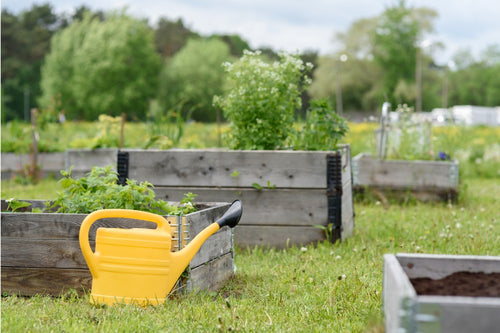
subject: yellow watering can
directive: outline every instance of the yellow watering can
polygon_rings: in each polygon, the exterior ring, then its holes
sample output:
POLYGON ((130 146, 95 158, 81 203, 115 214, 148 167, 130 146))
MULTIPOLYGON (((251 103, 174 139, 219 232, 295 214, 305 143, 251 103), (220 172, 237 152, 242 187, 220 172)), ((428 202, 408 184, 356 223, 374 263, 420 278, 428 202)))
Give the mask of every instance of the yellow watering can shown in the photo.
POLYGON ((166 219, 159 215, 141 211, 121 209, 105 209, 93 212, 86 217, 82 223, 79 234, 80 246, 93 278, 91 296, 91 303, 98 304, 133 303, 143 305, 157 305, 163 302, 180 276, 206 239, 224 226, 235 227, 239 221, 242 213, 242 206, 240 200, 235 200, 223 216, 200 232, 185 248, 177 252, 171 252, 171 228, 166 219), (97 228, 94 253, 91 249, 88 234, 91 226, 94 222, 103 218, 126 218, 153 222, 157 224, 157 229, 134 228, 130 229, 112 228, 97 228))

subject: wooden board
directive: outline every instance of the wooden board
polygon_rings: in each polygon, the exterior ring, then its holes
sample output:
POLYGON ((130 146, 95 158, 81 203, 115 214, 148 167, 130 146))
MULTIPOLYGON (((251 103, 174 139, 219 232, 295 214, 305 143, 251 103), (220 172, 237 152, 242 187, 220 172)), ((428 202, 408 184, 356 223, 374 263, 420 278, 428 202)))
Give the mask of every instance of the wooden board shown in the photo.
POLYGON ((231 202, 236 199, 241 199, 243 207, 243 214, 239 225, 250 224, 295 225, 326 224, 327 214, 327 202, 326 189, 270 189, 256 190, 252 188, 213 188, 191 187, 154 187, 158 197, 168 200, 177 200, 182 197, 184 193, 189 192, 197 194, 196 201, 212 201, 231 202))
MULTIPOLYGON (((336 152, 314 151, 249 151, 211 150, 182 150, 122 150, 129 153, 129 177, 138 181, 148 181, 156 186, 230 187, 251 187, 255 182, 265 188, 268 183, 279 188, 326 188, 326 156, 336 152)), ((349 157, 344 155, 343 165, 347 165, 349 157)))
POLYGON ((195 292, 202 290, 219 290, 227 280, 234 274, 233 269, 233 253, 228 253, 202 265, 190 269, 190 278, 187 285, 187 290, 195 292))
POLYGON ((285 248, 293 245, 297 246, 304 245, 323 240, 325 239, 325 235, 322 229, 311 226, 278 225, 240 225, 236 227, 234 236, 235 244, 240 247, 252 247, 256 245, 261 245, 279 248, 285 248))
POLYGON ((90 290, 92 283, 92 277, 88 269, 67 269, 45 268, 30 268, 8 267, 2 267, 1 274, 2 281, 1 288, 2 293, 14 294, 18 294, 26 296, 32 296, 37 294, 44 295, 61 296, 71 289, 75 289, 80 295, 85 291, 90 290))
MULTIPOLYGON (((23 170, 25 166, 32 163, 30 154, 25 154, 5 153, 1 152, 1 179, 7 179, 11 178, 16 174, 23 170)), ((38 153, 38 165, 41 167, 42 177, 46 177, 52 175, 57 178, 60 177, 60 171, 65 169, 65 153, 38 153)))
POLYGON ((92 170, 92 167, 97 166, 101 167, 112 166, 116 171, 118 149, 108 148, 110 149, 97 149, 93 150, 87 149, 67 149, 65 156, 65 170, 69 170, 72 166, 72 178, 79 178, 84 176, 92 170))
POLYGON ((458 185, 458 161, 453 161, 449 162, 445 161, 406 161, 384 160, 373 159, 370 154, 360 154, 353 158, 353 162, 354 186, 367 186, 384 187, 390 189, 406 189, 425 190, 456 189, 458 185))

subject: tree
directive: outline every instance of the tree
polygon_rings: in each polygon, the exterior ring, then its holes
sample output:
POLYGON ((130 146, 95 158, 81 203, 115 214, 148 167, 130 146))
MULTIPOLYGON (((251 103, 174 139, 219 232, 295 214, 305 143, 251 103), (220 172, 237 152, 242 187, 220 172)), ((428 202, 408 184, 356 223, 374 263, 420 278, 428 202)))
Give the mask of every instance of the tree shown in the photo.
POLYGON ((416 22, 411 19, 410 10, 406 6, 404 1, 399 1, 399 5, 387 9, 381 17, 377 26, 375 41, 374 58, 384 71, 384 92, 393 104, 395 100, 393 96, 397 86, 401 80, 408 82, 414 82, 415 78, 415 74, 418 34, 418 26, 416 22))
POLYGON ((49 50, 50 40, 60 23, 52 8, 48 3, 44 5, 33 5, 31 9, 21 12, 19 16, 15 16, 6 10, 2 10, 1 27, 2 45, 1 49, 2 63, 2 88, 3 96, 2 119, 6 121, 26 117, 25 113, 31 107, 36 107, 36 99, 40 92, 39 84, 41 63, 45 55, 49 50))
POLYGON ((192 119, 199 121, 216 121, 216 111, 212 104, 213 96, 221 93, 223 88, 224 76, 224 69, 221 65, 225 62, 231 60, 231 58, 227 44, 216 38, 209 39, 190 39, 184 48, 174 55, 171 59, 166 62, 161 75, 160 86, 158 97, 161 105, 168 109, 173 108, 181 104, 183 107, 184 112, 192 111, 192 119))
POLYGON ((464 49, 457 52, 454 56, 454 60, 457 70, 450 73, 450 101, 452 105, 469 105, 496 106, 500 104, 500 45, 490 45, 481 54, 480 58, 476 60, 469 49, 464 49))
POLYGON ((213 37, 218 38, 225 42, 229 47, 231 55, 238 58, 242 56, 244 51, 245 50, 249 50, 251 49, 247 41, 243 40, 239 35, 228 35, 226 34, 222 35, 218 35, 216 34, 211 37, 213 37))
POLYGON ((159 21, 155 33, 155 43, 157 50, 164 58, 171 57, 185 46, 188 39, 200 37, 197 33, 192 31, 184 25, 183 21, 179 18, 176 22, 163 17, 159 21))
POLYGON ((51 52, 47 56, 42 72, 42 87, 43 93, 39 103, 47 109, 57 103, 64 109, 69 117, 96 120, 100 114, 117 115, 124 113, 131 119, 144 119, 150 99, 154 97, 158 81, 158 75, 161 65, 161 60, 154 47, 153 32, 145 22, 130 17, 123 13, 113 13, 102 22, 98 18, 85 15, 84 19, 75 21, 67 28, 56 34, 53 39, 51 52))

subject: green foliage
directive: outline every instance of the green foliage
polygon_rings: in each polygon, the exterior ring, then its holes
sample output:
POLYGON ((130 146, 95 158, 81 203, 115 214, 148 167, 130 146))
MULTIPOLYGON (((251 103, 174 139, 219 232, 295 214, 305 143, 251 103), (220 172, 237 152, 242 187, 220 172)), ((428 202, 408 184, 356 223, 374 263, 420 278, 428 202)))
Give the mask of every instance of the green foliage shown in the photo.
POLYGON ((153 185, 145 181, 138 184, 135 180, 127 179, 126 186, 118 185, 118 174, 109 167, 93 167, 91 172, 85 177, 78 179, 71 178, 71 171, 60 171, 63 177, 60 181, 63 190, 59 192, 57 198, 48 205, 47 209, 51 210, 55 209, 59 213, 76 213, 87 214, 97 210, 113 208, 130 209, 145 211, 163 215, 178 215, 187 214, 195 210, 192 201, 195 195, 188 193, 179 206, 171 205, 169 203, 159 199, 155 199, 155 194, 152 189, 153 185))
POLYGON ((151 102, 148 114, 148 120, 147 125, 150 131, 149 134, 149 138, 143 148, 144 149, 155 147, 161 149, 167 149, 178 146, 183 135, 187 119, 189 119, 190 113, 186 115, 185 120, 182 114, 180 106, 175 109, 169 109, 165 112, 156 99, 151 102))
POLYGON ((7 204, 7 211, 10 211, 15 212, 19 209, 26 207, 29 207, 31 204, 29 202, 23 201, 13 198, 8 198, 10 199, 5 200, 7 204))
POLYGON ((190 39, 184 47, 170 59, 166 62, 161 75, 159 92, 158 97, 159 103, 167 109, 175 108, 181 104, 184 114, 189 113, 194 120, 199 121, 209 121, 214 122, 216 119, 216 111, 212 103, 212 96, 222 93, 222 89, 224 80, 224 70, 221 64, 232 59, 231 58, 227 44, 216 38, 210 39, 190 39))
POLYGON ((188 39, 199 37, 198 33, 192 31, 187 27, 184 24, 181 18, 180 18, 175 21, 170 20, 164 17, 161 17, 158 22, 155 31, 155 43, 157 50, 164 58, 171 57, 185 46, 188 39))
POLYGON ((231 126, 230 146, 235 149, 274 149, 283 148, 290 132, 294 119, 294 110, 301 108, 301 101, 300 95, 310 82, 306 77, 305 85, 301 85, 302 72, 306 67, 301 59, 296 55, 282 54, 279 61, 270 64, 264 61, 258 52, 245 51, 244 55, 235 64, 225 63, 225 68, 228 73, 230 81, 229 91, 223 96, 214 96, 214 105, 221 107, 231 126))
POLYGON ((92 149, 103 148, 118 148, 119 146, 122 117, 113 117, 102 114, 98 116, 98 121, 94 122, 96 130, 92 133, 92 135, 86 138, 72 139, 70 146, 72 148, 92 149))
POLYGON ((57 26, 61 23, 61 19, 56 16, 51 5, 47 4, 40 5, 34 4, 30 9, 22 11, 18 16, 9 13, 7 9, 2 9, 1 27, 2 41, 1 55, 2 61, 1 71, 2 95, 2 121, 8 121, 14 119, 22 119, 26 117, 25 111, 36 106, 36 99, 40 93, 40 69, 44 56, 48 52, 50 40, 57 26))
MULTIPOLYGON (((416 50, 419 34, 418 23, 411 17, 411 11, 406 5, 405 0, 400 0, 396 6, 387 9, 381 17, 378 25, 376 29, 375 42, 374 59, 384 70, 384 89, 387 96, 392 96, 398 84, 401 80, 408 81, 413 81, 415 77, 416 50)), ((391 100, 392 103, 396 102, 391 100)))
POLYGON ((321 99, 317 100, 313 100, 308 111, 305 126, 294 132, 292 142, 292 146, 298 150, 334 150, 339 142, 345 135, 348 132, 349 128, 345 119, 336 114, 331 105, 326 99, 321 99))
POLYGON ((412 118, 414 109, 406 104, 398 105, 396 110, 398 117, 398 121, 394 123, 390 123, 386 130, 387 140, 386 154, 387 159, 410 160, 427 160, 434 159, 432 148, 432 127, 430 121, 417 121, 412 118))
POLYGON ((76 21, 67 28, 57 33, 52 40, 50 52, 42 69, 42 96, 39 103, 47 109, 57 98, 69 118, 97 119, 100 114, 117 115, 125 113, 128 119, 145 119, 148 100, 153 96, 157 88, 158 74, 161 62, 160 57, 155 50, 152 32, 146 23, 122 14, 113 14, 103 22, 86 14, 82 21, 76 21))

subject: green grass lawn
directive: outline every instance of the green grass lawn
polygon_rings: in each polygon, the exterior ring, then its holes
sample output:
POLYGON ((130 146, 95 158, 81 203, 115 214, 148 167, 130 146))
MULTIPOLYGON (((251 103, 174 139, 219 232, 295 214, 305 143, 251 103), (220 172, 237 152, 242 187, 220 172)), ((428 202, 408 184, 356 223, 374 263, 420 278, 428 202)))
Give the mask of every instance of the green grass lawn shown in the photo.
MULTIPOLYGON (((355 202, 355 234, 341 243, 320 243, 302 248, 294 247, 285 250, 267 249, 261 247, 250 249, 237 249, 235 257, 236 275, 220 292, 206 292, 176 296, 159 306, 144 308, 132 306, 100 307, 89 305, 89 295, 79 297, 72 293, 63 298, 2 296, 2 332, 75 332, 88 331, 111 332, 153 332, 164 331, 181 332, 204 331, 210 332, 239 330, 243 331, 356 332, 383 332, 382 298, 383 254, 399 252, 486 255, 500 255, 500 223, 499 202, 496 194, 500 192, 500 182, 494 179, 464 179, 464 196, 459 203, 413 203, 405 205, 392 204, 387 207, 377 202, 355 202)), ((6 183, 2 181, 2 198, 7 193, 18 198, 25 197, 23 193, 4 189, 6 183)), ((54 191, 54 182, 47 181, 41 187, 50 187, 54 191)), ((30 193, 43 193, 34 187, 30 193)), ((51 197, 50 191, 39 198, 51 197)))

